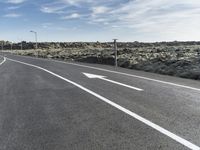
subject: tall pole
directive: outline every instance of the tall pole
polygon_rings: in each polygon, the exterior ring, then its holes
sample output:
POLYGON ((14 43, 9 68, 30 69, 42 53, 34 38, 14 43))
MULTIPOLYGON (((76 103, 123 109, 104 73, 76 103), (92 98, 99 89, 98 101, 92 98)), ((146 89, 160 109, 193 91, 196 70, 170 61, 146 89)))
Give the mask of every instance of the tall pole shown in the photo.
POLYGON ((35 32, 35 37, 36 45, 36 49, 38 49, 38 41, 37 36, 37 32, 35 32))
POLYGON ((1 47, 2 49, 2 53, 4 49, 4 42, 2 41, 1 47))
POLYGON ((12 50, 12 44, 11 42, 10 46, 11 52, 12 50))
POLYGON ((3 55, 3 42, 1 42, 1 52, 3 55))
POLYGON ((35 47, 37 51, 38 45, 38 39, 37 32, 33 31, 29 31, 35 34, 35 47))
POLYGON ((21 40, 21 50, 23 50, 23 44, 21 40))
POLYGON ((117 56, 117 39, 113 39, 114 41, 114 45, 115 57, 115 67, 118 67, 117 56))
POLYGON ((2 41, 1 46, 2 55, 5 55, 3 54, 4 46, 4 41, 2 41))

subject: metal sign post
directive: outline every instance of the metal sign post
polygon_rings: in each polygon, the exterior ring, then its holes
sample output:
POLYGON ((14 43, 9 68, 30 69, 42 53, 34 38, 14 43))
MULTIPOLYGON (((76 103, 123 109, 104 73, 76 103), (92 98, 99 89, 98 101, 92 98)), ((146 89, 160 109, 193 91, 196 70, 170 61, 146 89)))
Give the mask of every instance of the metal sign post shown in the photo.
POLYGON ((23 50, 23 41, 21 41, 21 50, 23 50))
POLYGON ((117 39, 113 39, 114 41, 114 45, 115 57, 115 67, 118 67, 117 56, 117 39))
POLYGON ((10 43, 10 49, 12 52, 12 43, 10 43))
POLYGON ((3 55, 4 46, 4 41, 2 41, 1 46, 1 52, 3 56, 4 54, 3 55))
POLYGON ((1 45, 2 53, 4 49, 4 42, 2 42, 1 45))

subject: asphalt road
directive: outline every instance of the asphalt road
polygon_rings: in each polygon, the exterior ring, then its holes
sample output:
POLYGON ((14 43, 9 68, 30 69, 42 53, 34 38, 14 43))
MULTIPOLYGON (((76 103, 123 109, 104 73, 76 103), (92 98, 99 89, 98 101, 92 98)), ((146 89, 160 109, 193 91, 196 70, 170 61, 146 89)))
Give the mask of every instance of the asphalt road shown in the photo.
POLYGON ((7 60, 0 66, 0 150, 91 150, 119 150, 147 150, 155 150, 159 149, 164 150, 172 150, 199 149, 200 143, 200 82, 196 81, 138 71, 131 70, 109 66, 90 64, 76 64, 18 56, 6 55, 7 60), (105 76, 102 78, 88 78, 83 73, 105 76), (142 91, 135 90, 124 85, 142 89, 142 91))

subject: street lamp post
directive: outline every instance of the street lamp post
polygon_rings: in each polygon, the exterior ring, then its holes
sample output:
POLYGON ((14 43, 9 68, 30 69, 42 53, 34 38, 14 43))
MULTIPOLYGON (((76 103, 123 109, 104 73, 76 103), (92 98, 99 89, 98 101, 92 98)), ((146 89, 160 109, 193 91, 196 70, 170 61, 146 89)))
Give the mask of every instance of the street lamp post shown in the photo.
POLYGON ((115 57, 115 67, 118 67, 117 56, 117 39, 113 39, 114 41, 114 45, 115 57))
POLYGON ((35 31, 31 31, 33 30, 29 31, 35 34, 35 40, 36 44, 35 48, 37 49, 38 47, 38 43, 37 39, 38 41, 37 36, 37 32, 35 31))

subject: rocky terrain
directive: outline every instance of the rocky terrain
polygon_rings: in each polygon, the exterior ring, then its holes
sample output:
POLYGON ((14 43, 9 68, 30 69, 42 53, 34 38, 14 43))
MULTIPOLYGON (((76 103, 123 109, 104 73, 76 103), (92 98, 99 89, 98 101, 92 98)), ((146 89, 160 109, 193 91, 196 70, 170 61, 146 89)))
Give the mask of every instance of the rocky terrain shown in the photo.
MULTIPOLYGON (((142 70, 150 72, 182 77, 191 79, 200 80, 200 42, 178 42, 168 42, 146 43, 133 42, 131 43, 118 43, 118 62, 120 67, 142 70)), ((60 42, 52 43, 39 43, 39 50, 32 49, 34 48, 34 43, 29 43, 23 42, 23 49, 27 50, 16 50, 21 48, 20 43, 13 44, 13 53, 20 55, 34 56, 38 57, 55 59, 70 60, 85 62, 94 63, 98 63, 112 65, 114 64, 114 58, 113 43, 102 43, 98 42, 90 43, 85 42, 65 43, 58 43, 60 42)), ((9 44, 4 47, 4 48, 9 50, 9 44)))

